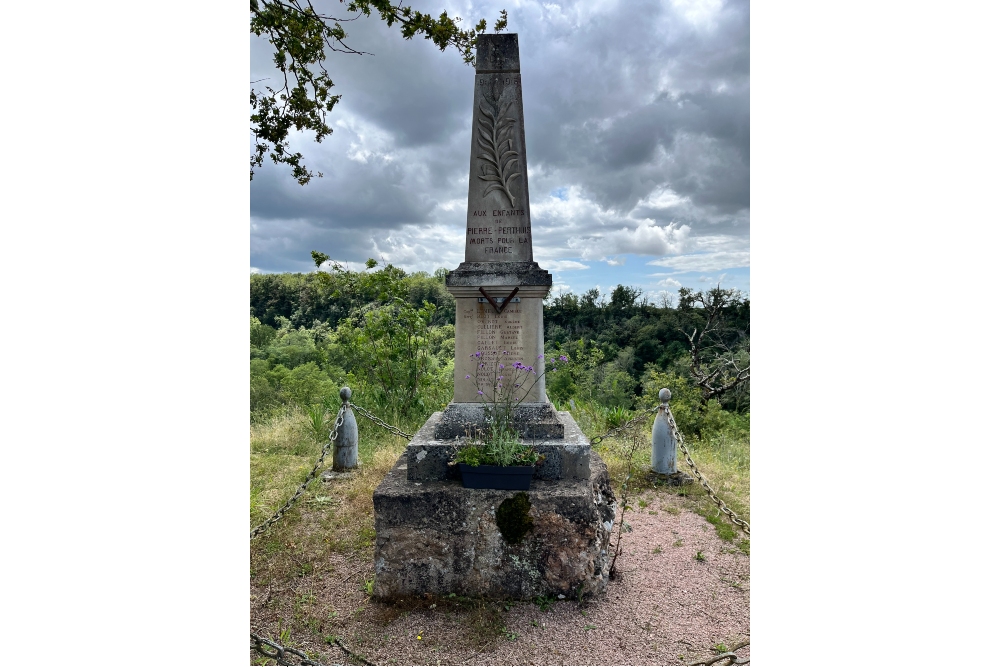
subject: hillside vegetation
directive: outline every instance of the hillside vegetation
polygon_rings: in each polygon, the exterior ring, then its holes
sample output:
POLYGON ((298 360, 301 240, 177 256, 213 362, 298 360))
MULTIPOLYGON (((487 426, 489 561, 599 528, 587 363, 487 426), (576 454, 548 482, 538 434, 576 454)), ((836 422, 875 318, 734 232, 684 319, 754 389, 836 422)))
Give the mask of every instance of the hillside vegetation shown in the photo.
MULTIPOLYGON (((370 260, 365 271, 349 271, 339 267, 314 273, 251 275, 250 373, 251 463, 251 524, 257 525, 279 507, 305 477, 319 453, 339 404, 338 388, 350 385, 354 401, 410 434, 452 398, 455 300, 444 288, 445 271, 411 274, 370 260)), ((596 290, 550 298, 544 309, 547 355, 565 355, 569 362, 546 378, 548 396, 560 410, 570 410, 588 436, 601 434, 657 403, 656 392, 664 386, 672 390, 671 408, 699 467, 739 516, 749 518, 749 381, 710 397, 710 389, 725 385, 734 368, 749 365, 749 300, 730 290, 682 291, 677 304, 650 304, 636 288, 618 285, 605 300, 596 290), (692 337, 707 327, 711 335, 701 340, 696 364, 692 364, 692 337)), ((370 521, 371 491, 407 443, 359 417, 362 475, 350 485, 355 520, 344 521, 337 544, 354 549, 369 546, 373 531, 370 521)), ((698 486, 681 489, 727 540, 737 535, 698 486)), ((598 447, 617 483, 622 483, 628 465, 616 440, 609 438, 598 447)), ((649 447, 636 454, 635 470, 649 463, 649 447)), ((317 265, 329 258, 316 252, 317 265)), ((651 420, 642 425, 647 439, 651 420)), ((679 454, 678 468, 688 470, 679 454)))

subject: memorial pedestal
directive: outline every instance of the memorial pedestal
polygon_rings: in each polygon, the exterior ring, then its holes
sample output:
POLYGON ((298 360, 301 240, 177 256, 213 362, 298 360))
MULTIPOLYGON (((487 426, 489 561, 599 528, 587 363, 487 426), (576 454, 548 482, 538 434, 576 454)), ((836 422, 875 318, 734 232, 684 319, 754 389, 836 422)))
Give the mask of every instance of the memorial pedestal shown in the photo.
POLYGON ((547 455, 545 463, 536 469, 529 491, 506 491, 463 488, 455 466, 447 466, 452 453, 461 443, 437 440, 432 436, 443 415, 436 412, 420 430, 374 493, 376 542, 374 596, 385 599, 432 594, 528 599, 540 595, 592 595, 604 592, 608 579, 608 544, 617 509, 605 463, 594 453, 569 413, 556 413, 568 437, 539 442, 535 447, 547 455))

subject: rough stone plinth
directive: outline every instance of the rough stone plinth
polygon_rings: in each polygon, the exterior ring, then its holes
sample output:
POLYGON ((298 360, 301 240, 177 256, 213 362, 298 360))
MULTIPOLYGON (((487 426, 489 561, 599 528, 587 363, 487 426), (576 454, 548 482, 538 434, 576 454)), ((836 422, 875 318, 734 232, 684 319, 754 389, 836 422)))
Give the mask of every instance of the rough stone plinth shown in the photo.
MULTIPOLYGON (((533 479, 540 480, 573 479, 589 479, 591 475, 590 464, 591 448, 588 440, 568 412, 554 412, 565 437, 533 440, 529 438, 522 440, 546 457, 537 467, 533 479)), ((465 438, 435 438, 443 424, 444 413, 436 412, 429 418, 407 446, 404 456, 407 463, 407 478, 411 481, 436 481, 455 478, 454 467, 447 466, 456 451, 465 444, 465 438)), ((471 404, 456 404, 463 407, 471 404)))
POLYGON ((528 599, 538 595, 591 595, 604 592, 608 579, 608 543, 617 507, 605 465, 597 454, 591 454, 589 479, 533 480, 528 492, 466 489, 456 480, 409 482, 405 453, 374 492, 376 542, 374 596, 385 599, 434 594, 528 599), (504 534, 514 535, 528 527, 528 518, 531 526, 520 540, 512 543, 504 534))

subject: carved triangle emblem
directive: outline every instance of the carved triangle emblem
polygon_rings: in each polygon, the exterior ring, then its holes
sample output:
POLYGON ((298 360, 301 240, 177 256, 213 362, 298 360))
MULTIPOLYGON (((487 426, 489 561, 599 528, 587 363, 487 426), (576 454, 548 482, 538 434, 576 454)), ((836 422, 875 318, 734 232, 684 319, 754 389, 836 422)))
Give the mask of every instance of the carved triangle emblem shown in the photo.
POLYGON ((478 289, 488 301, 498 314, 501 314, 502 312, 511 301, 512 298, 516 295, 519 290, 519 287, 514 287, 513 291, 504 299, 502 304, 498 304, 496 300, 488 294, 482 286, 478 289))

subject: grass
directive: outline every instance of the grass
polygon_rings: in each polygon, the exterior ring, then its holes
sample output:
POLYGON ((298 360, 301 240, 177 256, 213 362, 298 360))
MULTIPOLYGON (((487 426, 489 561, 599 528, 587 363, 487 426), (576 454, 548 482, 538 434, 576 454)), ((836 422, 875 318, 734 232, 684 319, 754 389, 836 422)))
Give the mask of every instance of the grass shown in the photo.
MULTIPOLYGON (((696 465, 720 498, 739 517, 750 523, 750 447, 749 434, 737 431, 724 431, 706 434, 701 438, 691 434, 684 434, 685 443, 696 465)), ((749 555, 749 541, 740 528, 731 522, 697 481, 687 487, 673 487, 647 478, 642 472, 650 468, 652 418, 638 426, 645 442, 633 463, 634 474, 630 484, 633 491, 640 491, 654 487, 689 500, 691 508, 711 523, 722 540, 736 543, 740 550, 749 555)), ((607 464, 613 487, 617 496, 629 464, 625 455, 625 438, 611 437, 602 441, 595 448, 607 464)), ((609 427, 600 410, 587 405, 580 405, 572 413, 585 432, 591 436, 606 432, 609 427)), ((694 477, 693 471, 687 463, 679 446, 677 456, 677 469, 694 477)), ((677 514, 679 510, 673 507, 662 507, 669 514, 677 514)), ((637 506, 645 509, 647 501, 640 499, 637 506)))
MULTIPOLYGON (((251 571, 266 584, 273 580, 283 581, 312 574, 332 554, 353 554, 371 549, 375 538, 372 493, 405 448, 406 441, 376 428, 359 416, 359 467, 354 476, 329 483, 313 480, 297 503, 271 528, 251 542, 251 571), (313 525, 303 526, 303 515, 313 525)), ((312 418, 303 410, 292 409, 271 419, 251 424, 251 493, 250 522, 253 527, 267 519, 288 500, 305 479, 321 453, 325 440, 317 437, 312 418)), ((327 456, 323 469, 332 462, 332 454, 327 456)))
MULTIPOLYGON (((387 623, 397 616, 409 613, 411 603, 374 606, 369 599, 373 587, 374 517, 371 495, 407 445, 406 441, 378 428, 356 413, 359 427, 359 467, 353 477, 311 482, 298 502, 277 523, 251 542, 251 583, 258 600, 256 617, 269 625, 275 639, 286 638, 284 645, 323 648, 326 638, 340 636, 353 647, 356 639, 349 632, 355 618, 372 616, 387 623), (331 576, 365 597, 337 614, 316 600, 317 583, 331 576), (272 620, 284 617, 278 630, 272 620)), ((293 409, 269 418, 251 422, 251 448, 250 522, 253 527, 267 519, 290 498, 311 470, 325 443, 315 412, 293 409)), ((749 520, 749 439, 718 433, 702 439, 686 437, 695 462, 725 502, 741 517, 749 520)), ((461 640, 472 646, 488 645, 517 636, 505 622, 504 604, 458 597, 411 601, 415 608, 436 608, 435 613, 453 614, 463 629, 461 640)), ((698 483, 687 487, 657 486, 658 491, 682 497, 681 505, 704 515, 722 539, 732 542, 732 548, 749 555, 749 541, 718 509, 698 483)), ((651 419, 639 427, 645 441, 633 464, 634 476, 630 483, 634 509, 678 514, 676 503, 653 503, 655 498, 643 493, 657 485, 643 473, 649 466, 651 419)), ((628 462, 624 457, 625 438, 608 438, 595 447, 607 464, 618 496, 628 462)), ((591 435, 606 432, 607 423, 599 410, 573 410, 584 431, 591 435)), ((556 601, 542 597, 532 601, 544 612, 556 601)), ((404 431, 413 432, 424 420, 398 424, 404 431)), ((691 473, 679 454, 678 469, 691 473)), ((333 651, 339 661, 347 658, 333 651)), ((329 455, 323 469, 332 462, 329 455)))

